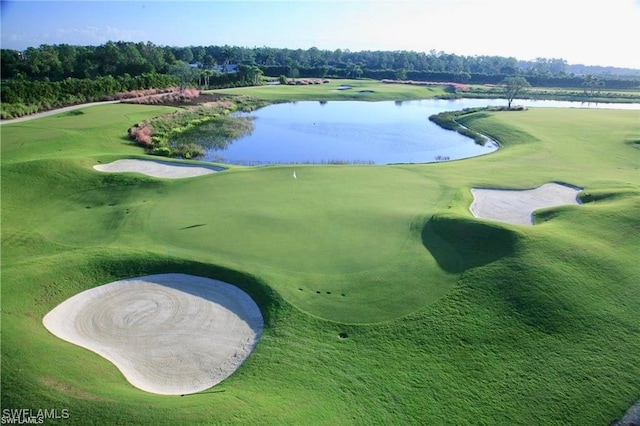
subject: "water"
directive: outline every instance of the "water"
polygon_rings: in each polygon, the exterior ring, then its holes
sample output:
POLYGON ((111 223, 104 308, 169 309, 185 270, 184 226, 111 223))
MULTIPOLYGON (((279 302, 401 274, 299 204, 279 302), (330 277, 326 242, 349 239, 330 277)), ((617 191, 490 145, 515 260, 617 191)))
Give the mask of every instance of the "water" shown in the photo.
MULTIPOLYGON (((446 100, 428 99, 430 100, 369 102, 359 101, 332 101, 328 102, 306 101, 270 105, 249 114, 254 117, 254 129, 251 134, 236 140, 223 150, 209 150, 204 160, 233 164, 249 165, 319 163, 358 163, 379 164, 402 163, 421 163, 474 157, 495 151, 499 145, 489 140, 483 147, 472 140, 455 132, 442 129, 427 118, 436 113, 473 107, 502 106, 506 104, 505 99, 468 99, 446 100)), ((514 100, 514 105, 523 105, 535 107, 555 107, 640 108, 639 104, 582 104, 574 102, 550 101, 514 100)))

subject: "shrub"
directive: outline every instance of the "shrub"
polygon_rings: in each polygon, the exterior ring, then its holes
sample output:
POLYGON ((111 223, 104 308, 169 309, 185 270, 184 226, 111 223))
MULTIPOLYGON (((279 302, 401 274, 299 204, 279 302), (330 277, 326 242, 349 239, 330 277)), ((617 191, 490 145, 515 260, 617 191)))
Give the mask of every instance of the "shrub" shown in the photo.
POLYGON ((169 157, 173 154, 170 148, 166 147, 156 147, 158 148, 154 148, 151 152, 152 155, 156 155, 160 156, 169 157))
POLYGON ((200 91, 192 88, 182 89, 176 87, 172 87, 167 89, 159 89, 137 90, 118 93, 110 98, 117 100, 121 100, 122 102, 140 104, 151 104, 149 105, 186 101, 200 97, 200 91))
POLYGON ((134 140, 138 144, 144 147, 150 147, 153 143, 153 137, 154 133, 147 123, 143 123, 133 126, 128 129, 128 134, 129 138, 134 140))
MULTIPOLYGON (((135 125, 128 129, 129 138, 152 154, 166 156, 174 156, 189 159, 198 158, 204 156, 207 148, 215 148, 222 149, 233 140, 251 132, 253 128, 252 119, 248 117, 233 117, 229 113, 236 110, 250 111, 263 105, 265 103, 248 97, 237 97, 232 101, 220 100, 184 109, 168 114, 162 115, 135 125)), ((199 92, 195 90, 187 90, 183 93, 187 96, 199 96, 199 92)), ((167 94, 151 96, 182 96, 178 91, 167 94)))
POLYGON ((144 146, 150 146, 152 143, 152 132, 151 128, 147 127, 142 127, 138 132, 135 141, 144 146))
POLYGON ((197 144, 193 143, 182 143, 177 145, 173 151, 172 155, 176 157, 181 157, 185 159, 194 159, 202 157, 206 154, 204 148, 197 144))
POLYGON ((196 89, 192 88, 188 88, 183 90, 180 94, 183 99, 191 99, 196 98, 200 96, 200 91, 196 89))

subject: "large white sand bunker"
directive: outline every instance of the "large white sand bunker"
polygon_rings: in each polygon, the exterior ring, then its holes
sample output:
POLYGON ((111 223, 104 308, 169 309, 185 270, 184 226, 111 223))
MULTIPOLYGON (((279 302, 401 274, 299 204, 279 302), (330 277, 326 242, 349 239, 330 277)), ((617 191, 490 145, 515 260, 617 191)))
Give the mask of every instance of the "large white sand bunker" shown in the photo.
POLYGON ((214 173, 224 170, 223 168, 214 166, 203 166, 166 162, 151 160, 124 159, 105 164, 100 164, 93 166, 95 170, 103 172, 117 173, 124 172, 135 172, 158 178, 185 178, 192 177, 214 173))
POLYGON ((470 210, 476 217, 516 224, 533 225, 533 212, 539 209, 564 205, 579 204, 577 196, 582 189, 576 187, 554 183, 548 183, 534 189, 524 190, 506 190, 473 188, 471 191, 474 197, 470 210))
POLYGON ((251 297, 235 286, 211 279, 182 274, 163 274, 146 276, 113 282, 80 293, 64 301, 45 316, 42 322, 49 331, 62 339, 93 351, 112 362, 133 386, 152 393, 171 395, 193 393, 207 389, 231 375, 250 354, 257 343, 263 327, 263 320, 260 310, 251 297))

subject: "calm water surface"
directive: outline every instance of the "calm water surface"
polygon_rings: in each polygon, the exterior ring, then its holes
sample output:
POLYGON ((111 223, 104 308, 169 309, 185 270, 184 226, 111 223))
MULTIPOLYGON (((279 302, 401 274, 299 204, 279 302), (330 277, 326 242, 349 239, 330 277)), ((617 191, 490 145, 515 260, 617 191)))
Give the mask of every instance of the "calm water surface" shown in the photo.
MULTIPOLYGON (((231 143, 225 150, 209 150, 204 160, 234 164, 251 165, 313 163, 365 163, 378 164, 401 163, 420 163, 467 158, 487 154, 499 148, 492 140, 482 146, 456 132, 445 130, 429 121, 428 116, 441 112, 493 105, 504 105, 506 101, 502 99, 472 99, 442 100, 430 99, 426 100, 397 102, 335 101, 326 102, 308 101, 270 105, 248 114, 254 118, 254 129, 252 133, 231 143)), ((516 100, 513 104, 549 107, 613 107, 606 104, 584 104, 569 102, 516 100)))

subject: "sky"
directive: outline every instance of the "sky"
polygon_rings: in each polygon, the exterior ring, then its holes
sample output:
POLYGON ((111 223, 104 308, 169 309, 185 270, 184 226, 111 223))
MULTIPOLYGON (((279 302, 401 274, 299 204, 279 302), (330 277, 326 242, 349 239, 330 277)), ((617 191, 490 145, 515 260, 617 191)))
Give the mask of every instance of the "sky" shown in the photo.
POLYGON ((640 69, 640 0, 394 0, 340 0, 168 1, 158 0, 136 1, 62 1, 0 0, 1 28, 1 48, 21 50, 46 44, 101 45, 108 41, 150 42, 162 46, 192 46, 229 45, 246 47, 309 48, 351 50, 410 50, 422 52, 436 51, 461 55, 495 55, 527 60, 561 58, 572 64, 612 66, 640 69))

